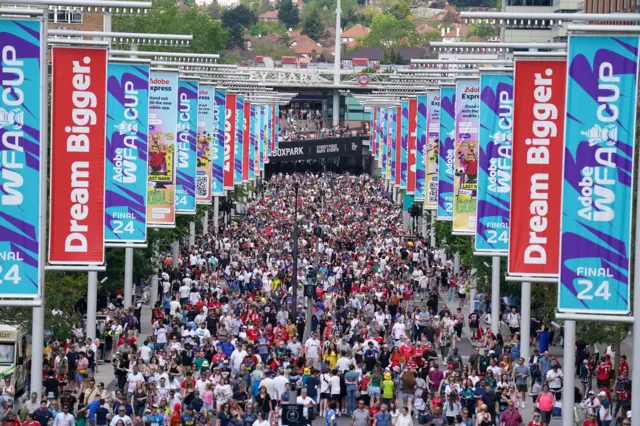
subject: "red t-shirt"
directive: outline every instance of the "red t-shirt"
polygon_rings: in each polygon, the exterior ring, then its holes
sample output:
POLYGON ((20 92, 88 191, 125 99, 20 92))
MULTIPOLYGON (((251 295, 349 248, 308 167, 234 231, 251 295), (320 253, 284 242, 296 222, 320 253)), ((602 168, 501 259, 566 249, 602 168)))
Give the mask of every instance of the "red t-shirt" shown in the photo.
POLYGON ((605 361, 598 366, 598 373, 597 378, 600 380, 605 380, 609 378, 612 367, 611 363, 609 361, 605 361))

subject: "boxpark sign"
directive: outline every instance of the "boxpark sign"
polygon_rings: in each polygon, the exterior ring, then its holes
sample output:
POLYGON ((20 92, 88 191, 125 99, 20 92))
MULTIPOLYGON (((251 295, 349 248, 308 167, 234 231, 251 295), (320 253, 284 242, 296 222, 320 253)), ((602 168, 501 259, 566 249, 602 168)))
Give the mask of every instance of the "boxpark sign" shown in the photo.
POLYGON ((324 158, 347 157, 354 157, 362 155, 362 141, 361 137, 349 137, 347 138, 340 138, 317 140, 306 140, 286 142, 281 142, 278 149, 273 152, 269 158, 270 163, 320 159, 324 158))

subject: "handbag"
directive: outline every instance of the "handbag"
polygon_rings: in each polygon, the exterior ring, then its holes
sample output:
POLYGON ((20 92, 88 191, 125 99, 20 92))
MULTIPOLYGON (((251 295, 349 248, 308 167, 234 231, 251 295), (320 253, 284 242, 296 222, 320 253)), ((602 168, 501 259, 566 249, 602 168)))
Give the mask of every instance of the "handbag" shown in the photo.
POLYGON ((551 412, 551 416, 554 417, 562 417, 562 407, 561 403, 557 402, 555 402, 551 412))

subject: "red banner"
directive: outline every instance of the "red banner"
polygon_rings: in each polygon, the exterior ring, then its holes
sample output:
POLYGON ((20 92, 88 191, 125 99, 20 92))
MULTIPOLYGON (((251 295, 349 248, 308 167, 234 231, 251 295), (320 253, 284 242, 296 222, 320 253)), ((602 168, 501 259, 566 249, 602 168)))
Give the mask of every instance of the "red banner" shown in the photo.
POLYGON ((402 109, 399 105, 396 112, 396 131, 395 144, 396 166, 396 170, 394 186, 400 187, 401 179, 401 159, 402 121, 402 109))
POLYGON ((224 190, 233 190, 234 186, 234 167, 235 149, 234 145, 236 128, 236 94, 227 94, 225 106, 226 110, 225 116, 224 141, 224 168, 223 172, 224 190))
POLYGON ((417 99, 409 99, 409 106, 408 129, 408 163, 407 186, 407 194, 414 194, 416 185, 416 131, 417 109, 417 99))
POLYGON ((103 49, 70 48, 54 47, 52 51, 52 95, 50 169, 50 189, 49 262, 53 264, 76 265, 104 264, 105 158, 105 144, 107 51, 103 49))
POLYGON ((243 140, 242 171, 242 178, 243 182, 249 182, 249 166, 250 136, 251 124, 250 110, 251 106, 250 102, 245 100, 244 105, 244 125, 243 140))
POLYGON ((510 230, 508 273, 513 275, 556 276, 559 272, 560 217, 563 158, 563 140, 565 113, 566 61, 549 60, 518 60, 515 65, 513 132, 512 170, 516 171, 512 176, 510 230))

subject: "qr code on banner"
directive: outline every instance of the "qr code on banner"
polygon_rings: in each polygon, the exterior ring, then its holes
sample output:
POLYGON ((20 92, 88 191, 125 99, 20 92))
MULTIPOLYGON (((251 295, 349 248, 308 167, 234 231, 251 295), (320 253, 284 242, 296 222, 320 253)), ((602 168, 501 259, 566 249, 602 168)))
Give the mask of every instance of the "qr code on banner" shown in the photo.
POLYGON ((438 204, 437 203, 438 186, 438 182, 437 180, 433 180, 429 182, 428 195, 428 203, 438 204))
POLYGON ((207 197, 209 193, 208 189, 209 185, 209 177, 206 175, 198 175, 196 181, 196 197, 207 197))

